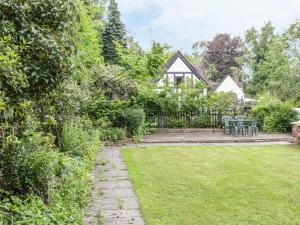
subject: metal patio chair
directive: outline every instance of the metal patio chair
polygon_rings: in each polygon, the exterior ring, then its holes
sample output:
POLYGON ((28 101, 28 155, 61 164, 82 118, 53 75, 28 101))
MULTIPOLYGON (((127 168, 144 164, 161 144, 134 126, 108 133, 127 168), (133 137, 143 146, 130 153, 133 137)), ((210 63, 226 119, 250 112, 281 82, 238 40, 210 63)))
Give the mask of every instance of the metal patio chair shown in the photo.
POLYGON ((244 137, 245 135, 245 130, 246 132, 245 126, 245 122, 244 124, 245 117, 240 115, 236 116, 235 119, 236 121, 235 132, 237 135, 240 134, 240 131, 244 137))
POLYGON ((232 120, 232 117, 230 116, 223 116, 222 119, 222 121, 224 125, 224 133, 226 134, 230 134, 231 132, 230 120, 232 120))
POLYGON ((257 125, 258 121, 257 119, 253 119, 251 122, 251 126, 248 128, 248 132, 253 136, 256 136, 258 133, 258 129, 257 125))

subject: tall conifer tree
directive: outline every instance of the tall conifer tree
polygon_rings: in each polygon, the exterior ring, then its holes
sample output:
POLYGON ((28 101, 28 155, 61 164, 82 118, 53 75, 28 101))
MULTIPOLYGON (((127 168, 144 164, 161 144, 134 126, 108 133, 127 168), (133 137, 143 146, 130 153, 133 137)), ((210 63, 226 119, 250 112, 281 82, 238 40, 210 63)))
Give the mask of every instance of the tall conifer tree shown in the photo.
POLYGON ((103 36, 103 55, 106 63, 111 64, 118 64, 119 61, 116 47, 116 43, 120 44, 122 48, 126 48, 126 35, 125 26, 122 22, 121 19, 121 15, 118 9, 118 4, 117 6, 116 0, 110 0, 110 3, 108 9, 108 19, 105 30, 104 29, 103 36))

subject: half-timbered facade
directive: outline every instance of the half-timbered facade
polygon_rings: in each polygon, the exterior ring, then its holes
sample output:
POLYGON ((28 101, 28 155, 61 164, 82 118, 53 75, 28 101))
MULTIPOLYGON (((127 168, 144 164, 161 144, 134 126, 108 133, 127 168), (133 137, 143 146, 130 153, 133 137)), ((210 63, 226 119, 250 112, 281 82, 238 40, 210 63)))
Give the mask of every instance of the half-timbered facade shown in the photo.
POLYGON ((239 100, 245 100, 245 95, 243 91, 240 83, 236 83, 229 75, 224 79, 222 83, 219 84, 213 83, 205 76, 204 71, 202 65, 192 65, 184 56, 179 50, 170 58, 165 66, 165 72, 162 79, 158 80, 158 87, 170 86, 178 89, 181 84, 187 85, 188 84, 193 86, 196 82, 200 81, 206 85, 206 87, 204 90, 204 94, 206 94, 208 89, 209 89, 217 93, 226 92, 232 92, 236 94, 239 100))
POLYGON ((201 69, 201 68, 194 66, 188 62, 188 60, 184 57, 182 53, 178 51, 178 52, 171 57, 168 61, 165 67, 165 73, 162 79, 159 80, 158 85, 160 87, 166 85, 178 88, 180 84, 184 83, 185 85, 189 82, 190 84, 194 84, 198 81, 201 81, 208 86, 209 88, 210 84, 207 78, 202 74, 201 69))

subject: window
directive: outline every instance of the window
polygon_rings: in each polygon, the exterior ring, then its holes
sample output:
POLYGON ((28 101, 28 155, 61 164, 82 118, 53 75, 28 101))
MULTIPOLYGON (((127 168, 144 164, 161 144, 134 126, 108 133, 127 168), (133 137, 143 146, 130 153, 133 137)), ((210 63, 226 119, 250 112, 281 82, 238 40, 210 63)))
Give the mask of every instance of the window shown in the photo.
POLYGON ((182 76, 179 76, 175 77, 175 87, 178 88, 179 86, 183 81, 183 77, 182 76))

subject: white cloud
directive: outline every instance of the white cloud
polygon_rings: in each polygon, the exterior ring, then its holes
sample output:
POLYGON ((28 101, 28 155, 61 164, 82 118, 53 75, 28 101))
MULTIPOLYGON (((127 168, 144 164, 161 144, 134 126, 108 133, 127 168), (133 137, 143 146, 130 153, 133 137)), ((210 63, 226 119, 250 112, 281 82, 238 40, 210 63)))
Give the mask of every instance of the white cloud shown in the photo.
MULTIPOLYGON (((134 20, 126 26, 136 34, 136 38, 146 47, 150 44, 149 33, 149 29, 153 29, 153 38, 161 42, 165 42, 170 44, 176 49, 182 49, 186 51, 190 51, 192 44, 198 40, 207 40, 216 34, 225 32, 237 35, 243 35, 245 31, 253 25, 258 28, 270 19, 278 29, 278 31, 282 31, 291 23, 300 17, 300 1, 298 0, 239 0, 172 0, 118 0, 120 8, 124 18, 130 17, 132 15, 147 16, 152 9, 159 12, 155 17, 148 20, 143 18, 146 22, 142 25, 136 26, 134 20)), ((142 18, 136 18, 137 21, 142 18)))

